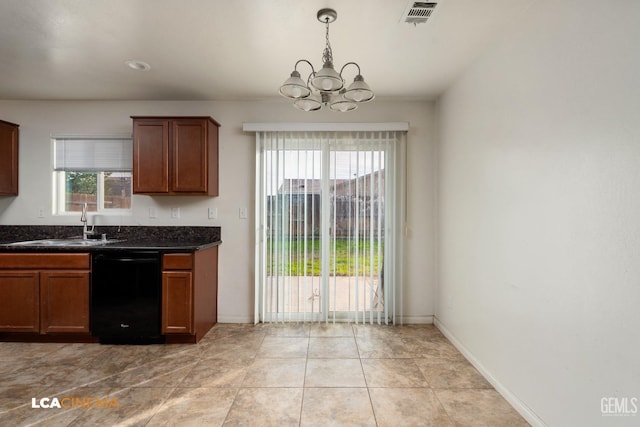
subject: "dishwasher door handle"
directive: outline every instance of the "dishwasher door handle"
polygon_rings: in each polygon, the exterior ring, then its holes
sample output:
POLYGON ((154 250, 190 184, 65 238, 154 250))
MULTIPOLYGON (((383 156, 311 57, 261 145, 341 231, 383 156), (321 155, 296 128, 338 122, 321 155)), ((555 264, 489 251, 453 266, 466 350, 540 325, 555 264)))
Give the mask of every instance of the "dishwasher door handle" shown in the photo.
POLYGON ((142 258, 99 258, 95 261, 101 262, 116 263, 159 263, 159 259, 147 258, 148 259, 142 258))
POLYGON ((161 259, 157 258, 148 258, 126 257, 114 257, 99 255, 94 257, 94 263, 128 263, 149 264, 154 263, 159 264, 161 259))

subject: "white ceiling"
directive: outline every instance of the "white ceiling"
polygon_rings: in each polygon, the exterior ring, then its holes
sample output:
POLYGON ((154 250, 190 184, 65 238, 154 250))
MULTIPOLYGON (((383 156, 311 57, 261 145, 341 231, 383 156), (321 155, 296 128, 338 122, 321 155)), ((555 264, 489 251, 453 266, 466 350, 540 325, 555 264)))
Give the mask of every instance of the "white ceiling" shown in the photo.
MULTIPOLYGON (((1 0, 0 5, 0 99, 84 100, 250 100, 274 98, 281 83, 289 76, 297 59, 306 58, 320 69, 325 36, 324 26, 316 20, 316 11, 327 6, 336 9, 339 17, 329 28, 336 69, 349 61, 357 61, 365 78, 379 98, 434 99, 513 24, 534 0, 440 0, 428 23, 415 26, 401 22, 401 18, 410 1, 404 0, 1 0), (123 63, 129 59, 143 60, 153 67, 148 71, 134 71, 123 63)), ((349 81, 356 75, 349 67, 344 74, 349 81)), ((299 69, 305 78, 308 69, 303 65, 299 69)))

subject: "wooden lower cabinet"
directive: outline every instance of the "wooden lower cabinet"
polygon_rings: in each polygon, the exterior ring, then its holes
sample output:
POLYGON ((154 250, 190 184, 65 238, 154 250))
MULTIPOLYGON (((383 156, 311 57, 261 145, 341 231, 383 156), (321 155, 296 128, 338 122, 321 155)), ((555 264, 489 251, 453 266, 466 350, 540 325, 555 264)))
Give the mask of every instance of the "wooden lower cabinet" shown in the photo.
POLYGON ((11 270, 0 267, 0 332, 7 333, 58 334, 89 334, 90 254, 12 254, 0 254, 0 266, 11 266, 11 270))
POLYGON ((89 333, 89 287, 90 279, 89 272, 63 271, 53 271, 51 272, 42 272, 40 278, 40 332, 45 334, 50 333, 89 333))
MULTIPOLYGON (((90 273, 91 263, 90 254, 60 253, 0 253, 0 341, 14 340, 41 341, 96 342, 90 333, 90 273)), ((162 310, 161 329, 167 343, 197 343, 217 322, 218 245, 190 253, 175 253, 163 254, 162 267, 162 310)))
POLYGON ((193 334, 193 292, 192 275, 191 271, 164 271, 162 275, 162 334, 180 333, 193 334))
POLYGON ((10 271, 0 270, 0 332, 26 332, 39 333, 39 303, 40 299, 39 294, 39 273, 31 271, 10 271))
POLYGON ((167 342, 198 342, 211 328, 217 321, 217 289, 218 247, 214 246, 209 248, 191 253, 171 253, 163 254, 162 267, 162 332, 166 337, 167 342))

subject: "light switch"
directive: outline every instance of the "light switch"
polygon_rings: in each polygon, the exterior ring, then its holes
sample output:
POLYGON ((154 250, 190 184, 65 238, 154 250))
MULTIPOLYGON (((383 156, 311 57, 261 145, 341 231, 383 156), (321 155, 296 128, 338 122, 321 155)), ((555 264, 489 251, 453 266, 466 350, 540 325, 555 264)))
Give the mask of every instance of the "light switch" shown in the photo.
POLYGON ((171 218, 176 219, 180 218, 180 208, 179 208, 176 207, 171 209, 171 218))
POLYGON ((242 219, 247 219, 248 217, 248 210, 245 206, 244 208, 239 208, 239 218, 242 219))
POLYGON ((211 219, 216 219, 218 215, 218 211, 217 208, 213 207, 209 207, 211 208, 208 208, 208 218, 211 219))
POLYGON ((157 218, 157 209, 154 207, 149 207, 149 211, 148 216, 149 218, 153 219, 157 218))

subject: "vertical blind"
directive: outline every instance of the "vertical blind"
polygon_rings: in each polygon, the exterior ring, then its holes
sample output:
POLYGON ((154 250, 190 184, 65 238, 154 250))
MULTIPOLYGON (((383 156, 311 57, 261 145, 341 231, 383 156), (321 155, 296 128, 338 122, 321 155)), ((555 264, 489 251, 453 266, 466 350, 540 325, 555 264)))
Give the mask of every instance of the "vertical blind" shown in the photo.
POLYGON ((399 266, 402 252, 402 229, 404 217, 404 150, 406 131, 342 131, 304 132, 265 131, 256 133, 257 148, 256 155, 256 282, 255 320, 269 322, 300 321, 349 321, 361 323, 396 323, 402 312, 402 270, 399 266))
POLYGON ((132 158, 133 152, 131 137, 109 136, 84 137, 74 136, 53 136, 54 148, 54 171, 108 171, 112 172, 131 171, 133 162, 132 158))

